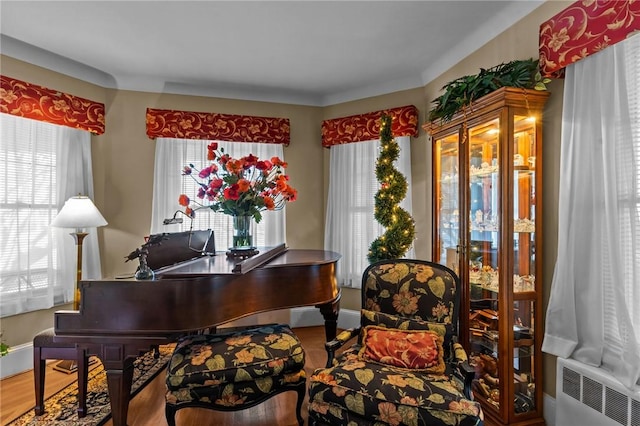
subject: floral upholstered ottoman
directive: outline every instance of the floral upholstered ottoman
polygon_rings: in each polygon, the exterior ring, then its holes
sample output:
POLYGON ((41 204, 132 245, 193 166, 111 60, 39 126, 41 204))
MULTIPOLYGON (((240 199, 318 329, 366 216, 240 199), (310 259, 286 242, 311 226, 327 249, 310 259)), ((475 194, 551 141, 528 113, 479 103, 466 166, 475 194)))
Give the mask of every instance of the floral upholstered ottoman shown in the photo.
POLYGON ((287 325, 280 324, 249 329, 231 333, 192 335, 181 338, 178 342, 168 366, 166 380, 167 389, 166 400, 166 416, 169 426, 175 425, 175 415, 177 410, 188 407, 199 407, 225 411, 237 411, 254 406, 279 393, 292 390, 298 393, 296 413, 299 424, 302 424, 301 409, 305 394, 306 380, 304 369, 305 353, 299 340, 287 325))

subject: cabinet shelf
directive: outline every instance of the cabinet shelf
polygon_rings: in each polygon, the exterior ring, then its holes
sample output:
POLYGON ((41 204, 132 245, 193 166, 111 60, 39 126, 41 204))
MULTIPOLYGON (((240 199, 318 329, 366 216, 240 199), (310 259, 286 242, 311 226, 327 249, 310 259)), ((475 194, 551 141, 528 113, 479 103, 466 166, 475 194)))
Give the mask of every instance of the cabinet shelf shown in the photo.
POLYGON ((518 165, 514 165, 514 171, 519 172, 521 172, 532 173, 536 170, 528 166, 518 165))
MULTIPOLYGON (((471 181, 480 181, 476 178, 483 178, 491 176, 498 176, 500 171, 496 168, 490 167, 492 168, 475 168, 470 171, 471 181)), ((528 166, 513 166, 514 172, 530 174, 535 173, 535 169, 528 166)), ((444 184, 449 183, 453 184, 458 183, 459 179, 457 173, 452 175, 447 175, 443 177, 441 182, 444 184)))
POLYGON ((467 111, 445 122, 438 120, 422 126, 433 139, 433 255, 435 260, 458 272, 462 280, 461 309, 469 313, 460 320, 461 340, 476 371, 472 389, 494 425, 543 425, 541 336, 535 330, 542 330, 542 248, 536 234, 542 231, 542 212, 539 201, 542 194, 542 170, 535 160, 542 157, 542 111, 549 93, 532 90, 502 88, 476 101, 467 111), (513 377, 513 384, 498 379, 513 377))
MULTIPOLYGON (((481 227, 472 226, 470 231, 479 232, 489 232, 496 233, 500 231, 497 228, 493 229, 481 227)), ((521 234, 532 233, 536 230, 514 229, 513 233, 517 234, 521 234)), ((442 225, 444 229, 459 230, 459 226, 452 226, 446 223, 442 225)))

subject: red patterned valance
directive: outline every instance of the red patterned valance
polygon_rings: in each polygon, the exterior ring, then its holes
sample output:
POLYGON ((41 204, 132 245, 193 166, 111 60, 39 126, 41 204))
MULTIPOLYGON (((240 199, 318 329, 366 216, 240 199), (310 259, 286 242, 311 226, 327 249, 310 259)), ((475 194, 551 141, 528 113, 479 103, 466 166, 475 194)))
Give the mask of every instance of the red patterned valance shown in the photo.
POLYGON ((36 85, 2 75, 0 90, 0 112, 45 122, 84 130, 96 134, 102 134, 105 130, 105 108, 103 104, 36 85))
POLYGON ((640 1, 634 0, 579 0, 573 4, 545 22, 541 24, 539 41, 540 67, 543 74, 550 77, 565 67, 624 39, 631 33, 640 29, 640 1))
POLYGON ((335 145, 361 141, 374 140, 379 138, 379 118, 384 114, 392 116, 392 134, 395 136, 417 136, 418 132, 418 111, 415 106, 410 105, 406 106, 363 114, 322 121, 322 147, 329 147, 335 145))
POLYGON ((166 110, 147 108, 146 121, 147 135, 153 139, 160 137, 190 139, 199 139, 241 142, 276 143, 289 145, 290 139, 290 130, 289 119, 283 118, 260 117, 214 113, 189 112, 185 111, 166 110))

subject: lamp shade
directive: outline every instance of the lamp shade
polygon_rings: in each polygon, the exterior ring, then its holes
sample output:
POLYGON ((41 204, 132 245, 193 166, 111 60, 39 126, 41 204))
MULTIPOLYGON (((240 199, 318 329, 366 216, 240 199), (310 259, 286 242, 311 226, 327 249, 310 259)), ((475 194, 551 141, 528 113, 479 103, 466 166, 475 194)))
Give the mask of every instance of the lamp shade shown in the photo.
POLYGON ((74 228, 79 229, 84 228, 106 226, 107 222, 93 203, 89 197, 78 195, 70 198, 66 201, 63 207, 51 223, 51 226, 62 228, 74 228))

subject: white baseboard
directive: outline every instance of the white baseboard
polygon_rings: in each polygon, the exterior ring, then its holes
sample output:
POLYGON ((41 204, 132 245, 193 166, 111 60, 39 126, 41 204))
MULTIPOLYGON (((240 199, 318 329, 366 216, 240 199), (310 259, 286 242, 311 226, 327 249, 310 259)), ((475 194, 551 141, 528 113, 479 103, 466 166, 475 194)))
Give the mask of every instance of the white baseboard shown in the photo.
POLYGON ((546 426, 555 426, 556 422, 556 399, 553 397, 543 392, 543 404, 544 416, 543 416, 545 420, 546 426))
MULTIPOLYGON (((289 324, 293 327, 301 327, 320 326, 324 325, 324 319, 317 308, 313 307, 302 307, 298 308, 292 308, 290 311, 290 319, 289 324)), ((338 328, 344 329, 358 326, 360 321, 360 312, 346 309, 341 309, 338 318, 338 328)))
POLYGON ((28 343, 19 346, 11 347, 8 354, 0 358, 0 379, 2 379, 33 369, 33 347, 32 343, 28 343))

